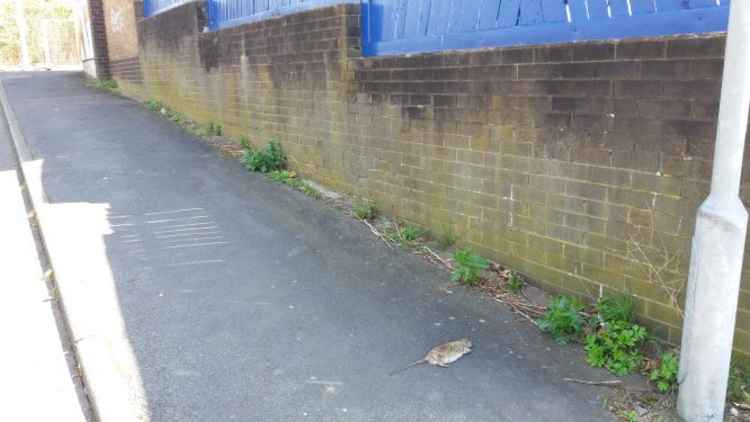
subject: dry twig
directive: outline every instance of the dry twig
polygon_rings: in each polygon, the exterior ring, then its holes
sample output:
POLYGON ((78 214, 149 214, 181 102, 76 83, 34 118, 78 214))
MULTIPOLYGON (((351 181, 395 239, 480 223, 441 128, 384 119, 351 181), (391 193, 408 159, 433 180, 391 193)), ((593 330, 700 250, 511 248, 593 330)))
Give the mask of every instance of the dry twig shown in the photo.
POLYGON ((667 296, 671 306, 679 312, 680 316, 684 316, 682 308, 679 302, 679 296, 684 287, 684 279, 681 277, 670 277, 667 275, 675 269, 683 255, 682 251, 672 252, 666 246, 661 238, 656 235, 656 239, 659 240, 660 245, 658 249, 662 263, 660 265, 653 262, 637 240, 631 234, 630 239, 627 243, 628 249, 627 254, 629 258, 637 262, 642 263, 649 269, 655 283, 667 296))
POLYGON ((581 384, 599 386, 620 386, 623 382, 620 380, 616 380, 594 381, 585 380, 570 378, 564 378, 563 380, 567 382, 577 383, 581 384))
POLYGON ((423 246, 423 250, 427 252, 449 270, 453 270, 453 266, 447 261, 443 259, 440 255, 435 252, 428 247, 427 246, 423 246))
POLYGON ((393 248, 390 242, 371 224, 366 220, 362 219, 364 220, 360 220, 366 225, 367 225, 371 232, 384 241, 389 248, 393 248))

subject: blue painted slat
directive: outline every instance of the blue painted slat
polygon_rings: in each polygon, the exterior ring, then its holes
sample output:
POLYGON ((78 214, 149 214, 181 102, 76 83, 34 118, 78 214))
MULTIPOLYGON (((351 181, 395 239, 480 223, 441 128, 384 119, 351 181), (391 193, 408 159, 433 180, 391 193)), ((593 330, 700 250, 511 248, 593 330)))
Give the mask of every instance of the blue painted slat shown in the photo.
POLYGON ((564 0, 542 0, 542 8, 543 18, 544 22, 549 23, 563 22, 567 20, 567 17, 565 9, 565 4, 564 0))
POLYGON ((373 42, 383 42, 387 39, 383 34, 384 28, 383 22, 386 20, 383 9, 383 0, 368 0, 369 18, 368 16, 371 34, 370 32, 370 36, 373 42))
POLYGON ((449 0, 449 8, 451 12, 449 16, 447 33, 458 33, 477 30, 478 11, 481 1, 482 0, 449 0))
POLYGON ((480 8, 479 15, 479 29, 488 29, 497 27, 497 22, 501 0, 483 0, 480 8))
MULTIPOLYGON (((296 13, 316 8, 348 3, 362 5, 362 15, 366 14, 368 19, 378 17, 377 13, 368 13, 369 9, 376 12, 378 4, 374 5, 370 2, 376 2, 381 4, 390 4, 395 0, 203 0, 207 3, 209 28, 215 30, 266 19, 290 13, 296 13)), ((146 9, 146 2, 159 1, 178 1, 182 3, 196 0, 144 0, 144 13, 146 9)), ((368 36, 376 35, 372 32, 379 28, 367 28, 368 36)), ((379 33, 377 38, 368 38, 367 41, 383 39, 379 33)), ((366 24, 372 26, 372 21, 366 24)), ((366 27, 363 23, 363 33, 366 27)), ((376 22, 383 22, 379 18, 376 22)), ((397 0, 407 2, 410 0, 397 0)))
POLYGON ((656 0, 656 8, 658 12, 673 11, 683 10, 688 8, 688 0, 656 0))
POLYGON ((394 30, 393 34, 394 39, 404 38, 405 24, 407 6, 406 2, 409 0, 397 0, 395 5, 394 12, 394 30))
POLYGON ((690 8, 698 8, 711 7, 715 7, 716 5, 716 1, 714 0, 690 0, 689 5, 690 3, 690 8))
POLYGON ((395 21, 397 18, 395 11, 396 7, 395 1, 381 0, 373 1, 373 3, 376 7, 381 9, 382 21, 382 27, 381 36, 382 41, 388 41, 394 39, 394 34, 396 26, 395 21))
POLYGON ((632 13, 634 15, 646 14, 654 12, 654 5, 653 0, 630 0, 631 3, 632 13))
POLYGON ((424 7, 425 0, 413 0, 408 2, 405 19, 405 26, 403 34, 403 38, 410 38, 427 35, 425 34, 422 16, 422 11, 424 7))
POLYGON ((607 4, 607 0, 588 0, 587 3, 589 15, 589 20, 594 21, 604 20, 609 18, 608 8, 607 4))
POLYGON ((519 22, 520 25, 538 25, 544 23, 541 0, 522 0, 521 4, 519 22))
POLYGON ((451 33, 460 32, 461 22, 463 18, 463 14, 469 9, 465 7, 456 7, 455 0, 442 0, 448 3, 448 8, 451 12, 448 16, 448 20, 446 29, 446 33, 451 33))
POLYGON ((431 6, 429 20, 428 35, 437 35, 444 34, 448 26, 448 21, 450 14, 449 4, 444 0, 433 0, 431 6))
POLYGON ((575 25, 584 24, 589 21, 587 6, 586 1, 588 0, 569 0, 568 4, 570 9, 571 19, 571 23, 575 25))
POLYGON ((503 0, 500 5, 499 17, 498 22, 498 27, 503 28, 508 28, 516 26, 518 19, 518 15, 520 11, 520 0, 503 0))
POLYGON ((378 42, 377 38, 373 38, 372 29, 373 21, 370 10, 371 8, 371 4, 370 0, 364 0, 361 5, 361 40, 363 50, 369 50, 378 42))
POLYGON ((630 13, 628 4, 628 0, 609 0, 610 10, 612 17, 619 16, 630 16, 630 13))

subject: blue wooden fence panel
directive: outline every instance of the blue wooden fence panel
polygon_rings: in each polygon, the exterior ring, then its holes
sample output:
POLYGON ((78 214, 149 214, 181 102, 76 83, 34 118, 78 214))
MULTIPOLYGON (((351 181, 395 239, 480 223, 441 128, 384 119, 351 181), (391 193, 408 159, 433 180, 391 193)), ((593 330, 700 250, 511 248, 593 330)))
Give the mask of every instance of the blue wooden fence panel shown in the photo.
POLYGON ((182 4, 189 2, 191 0, 144 0, 143 6, 144 16, 149 17, 167 10, 182 4))
POLYGON ((568 42, 693 33, 725 31, 727 26, 729 0, 362 0, 363 54, 369 56, 414 53, 471 48, 568 42))
MULTIPOLYGON (((295 13, 316 8, 339 4, 354 3, 360 3, 361 0, 207 0, 209 20, 209 29, 215 30, 266 19, 286 14, 295 13)), ((388 5, 390 18, 388 24, 392 31, 396 30, 393 26, 396 19, 394 5, 408 0, 397 0, 388 5)), ((399 34, 405 34, 404 25, 399 30, 399 34)), ((406 16, 406 11, 401 14, 406 16)))

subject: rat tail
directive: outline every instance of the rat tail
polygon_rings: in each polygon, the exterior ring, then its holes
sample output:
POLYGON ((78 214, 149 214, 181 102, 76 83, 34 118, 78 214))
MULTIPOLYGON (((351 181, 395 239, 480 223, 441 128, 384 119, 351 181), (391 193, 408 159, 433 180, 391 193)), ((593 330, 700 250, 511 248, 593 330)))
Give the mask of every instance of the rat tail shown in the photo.
POLYGON ((427 359, 423 358, 404 367, 400 369, 398 369, 390 373, 389 375, 392 376, 402 372, 414 366, 421 365, 419 364, 427 363, 427 359))

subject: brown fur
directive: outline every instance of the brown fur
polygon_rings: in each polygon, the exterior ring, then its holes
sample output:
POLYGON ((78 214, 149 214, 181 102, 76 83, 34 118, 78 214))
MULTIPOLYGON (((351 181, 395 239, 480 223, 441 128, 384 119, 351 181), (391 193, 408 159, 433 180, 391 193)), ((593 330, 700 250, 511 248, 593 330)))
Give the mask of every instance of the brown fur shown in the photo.
POLYGON ((472 345, 471 341, 465 338, 462 339, 442 344, 433 348, 421 359, 399 370, 393 372, 391 375, 401 372, 411 367, 424 363, 445 368, 451 363, 456 361, 466 354, 470 353, 472 345))

